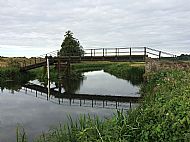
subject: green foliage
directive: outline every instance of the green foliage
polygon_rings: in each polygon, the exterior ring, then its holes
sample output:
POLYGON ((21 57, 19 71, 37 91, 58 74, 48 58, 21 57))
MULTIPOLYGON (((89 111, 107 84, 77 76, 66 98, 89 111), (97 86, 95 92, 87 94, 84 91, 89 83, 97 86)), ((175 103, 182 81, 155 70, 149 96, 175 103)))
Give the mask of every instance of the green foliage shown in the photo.
POLYGON ((64 34, 65 38, 61 46, 62 47, 60 51, 60 55, 63 56, 82 56, 84 53, 83 48, 80 44, 80 43, 77 39, 73 37, 73 33, 71 31, 67 31, 65 35, 64 34))
POLYGON ((182 54, 176 58, 179 60, 183 60, 186 61, 190 60, 190 55, 186 54, 182 54))
POLYGON ((139 130, 133 131, 133 135, 131 135, 131 140, 135 139, 138 141, 172 141, 170 142, 177 141, 189 141, 190 127, 190 117, 189 113, 190 107, 190 98, 189 100, 190 89, 188 84, 190 83, 190 71, 174 70, 171 71, 164 71, 154 74, 150 75, 147 83, 142 90, 144 93, 144 101, 140 107, 135 111, 129 115, 128 122, 132 127, 137 127, 139 130))

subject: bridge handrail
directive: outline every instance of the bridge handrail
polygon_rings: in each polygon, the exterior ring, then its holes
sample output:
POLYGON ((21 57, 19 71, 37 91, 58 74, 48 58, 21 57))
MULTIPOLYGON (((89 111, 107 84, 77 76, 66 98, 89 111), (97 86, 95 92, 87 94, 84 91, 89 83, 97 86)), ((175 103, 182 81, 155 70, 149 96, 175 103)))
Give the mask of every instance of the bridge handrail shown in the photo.
MULTIPOLYGON (((131 59, 131 57, 135 55, 139 55, 144 56, 144 61, 145 59, 145 57, 150 55, 151 58, 159 58, 159 59, 167 57, 171 58, 175 58, 176 56, 176 55, 158 50, 147 47, 140 47, 136 46, 138 47, 128 47, 110 48, 104 48, 84 49, 84 52, 81 56, 80 52, 78 55, 74 54, 73 55, 69 53, 68 55, 65 55, 65 57, 72 57, 74 60, 74 57, 80 57, 80 59, 87 56, 88 57, 92 58, 95 57, 103 57, 102 60, 104 57, 113 56, 129 56, 129 59, 131 59)), ((57 57, 59 52, 59 50, 55 50, 48 53, 40 55, 36 57, 32 57, 29 59, 24 60, 24 62, 20 64, 23 65, 20 67, 25 67, 29 65, 40 63, 44 62, 47 56, 57 57)))

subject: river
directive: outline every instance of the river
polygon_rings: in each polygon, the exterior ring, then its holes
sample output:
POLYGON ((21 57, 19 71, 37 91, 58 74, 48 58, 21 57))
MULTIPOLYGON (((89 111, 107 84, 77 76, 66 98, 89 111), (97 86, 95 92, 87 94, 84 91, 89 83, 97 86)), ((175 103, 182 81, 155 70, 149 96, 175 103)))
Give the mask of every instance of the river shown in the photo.
MULTIPOLYGON (((79 99, 75 99, 57 98, 55 96, 51 96, 47 97, 47 94, 24 87, 17 88, 8 86, 10 87, 1 87, 0 98, 0 141, 5 142, 12 142, 16 141, 16 127, 23 127, 28 136, 30 142, 31 140, 36 137, 43 132, 47 132, 51 128, 59 125, 59 123, 63 123, 68 122, 67 118, 69 114, 74 120, 80 115, 87 114, 93 115, 97 115, 103 119, 111 116, 119 109, 123 109, 127 111, 130 108, 136 107, 138 103, 103 101, 101 100, 79 99)), ((132 82, 126 80, 120 79, 101 70, 102 71, 98 71, 86 72, 82 75, 85 77, 79 81, 70 82, 70 86, 66 82, 62 83, 61 92, 62 94, 69 89, 71 93, 79 94, 98 95, 120 96, 124 96, 139 97, 139 85, 132 84, 132 82)), ((29 82, 40 86, 44 86, 38 80, 34 80, 29 82)), ((55 90, 59 90, 54 82, 51 82, 50 86, 55 90)))

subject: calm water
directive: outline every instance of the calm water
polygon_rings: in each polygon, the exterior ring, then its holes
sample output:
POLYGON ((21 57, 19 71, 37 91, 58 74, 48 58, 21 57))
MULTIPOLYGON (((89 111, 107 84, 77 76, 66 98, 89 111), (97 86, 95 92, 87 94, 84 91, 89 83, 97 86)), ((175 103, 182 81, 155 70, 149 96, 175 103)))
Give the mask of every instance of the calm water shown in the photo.
MULTIPOLYGON (((78 115, 83 114, 97 115, 103 118, 112 116, 116 111, 116 104, 118 109, 127 109, 130 107, 130 103, 119 103, 119 105, 114 102, 106 102, 103 106, 103 102, 94 100, 93 103, 91 100, 85 99, 81 100, 77 99, 64 99, 56 98, 52 95, 47 101, 47 94, 38 92, 28 89, 27 92, 25 87, 21 87, 20 89, 9 90, 1 87, 0 98, 0 142, 7 142, 16 141, 16 128, 18 124, 24 127, 26 132, 29 136, 30 141, 40 133, 45 132, 50 128, 57 125, 61 122, 67 122, 67 116, 70 115, 75 119, 78 115)), ((65 81, 62 85, 61 92, 69 90, 74 93, 81 94, 81 93, 88 94, 106 95, 121 96, 133 96, 138 97, 139 87, 133 85, 128 81, 121 79, 119 79, 109 74, 102 71, 94 71, 90 72, 84 73, 84 78, 78 81, 72 81, 69 86, 65 81)), ((58 90, 55 83, 51 83, 51 88, 54 88, 58 90)), ((40 85, 42 84, 36 80, 30 82, 40 85)), ((134 107, 138 104, 131 104, 132 107, 134 107)))

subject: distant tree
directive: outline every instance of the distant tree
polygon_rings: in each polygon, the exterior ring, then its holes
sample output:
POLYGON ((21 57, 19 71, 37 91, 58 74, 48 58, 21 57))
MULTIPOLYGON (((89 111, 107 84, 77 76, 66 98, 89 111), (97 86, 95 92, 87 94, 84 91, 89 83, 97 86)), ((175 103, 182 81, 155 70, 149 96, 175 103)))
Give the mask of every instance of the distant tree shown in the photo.
POLYGON ((190 60, 190 55, 186 54, 182 54, 176 58, 180 59, 178 60, 190 60))
POLYGON ((65 37, 62 43, 61 47, 62 47, 60 51, 60 55, 63 56, 80 56, 84 54, 83 47, 81 46, 79 41, 77 41, 79 40, 73 37, 73 33, 72 32, 68 30, 64 36, 65 37))

